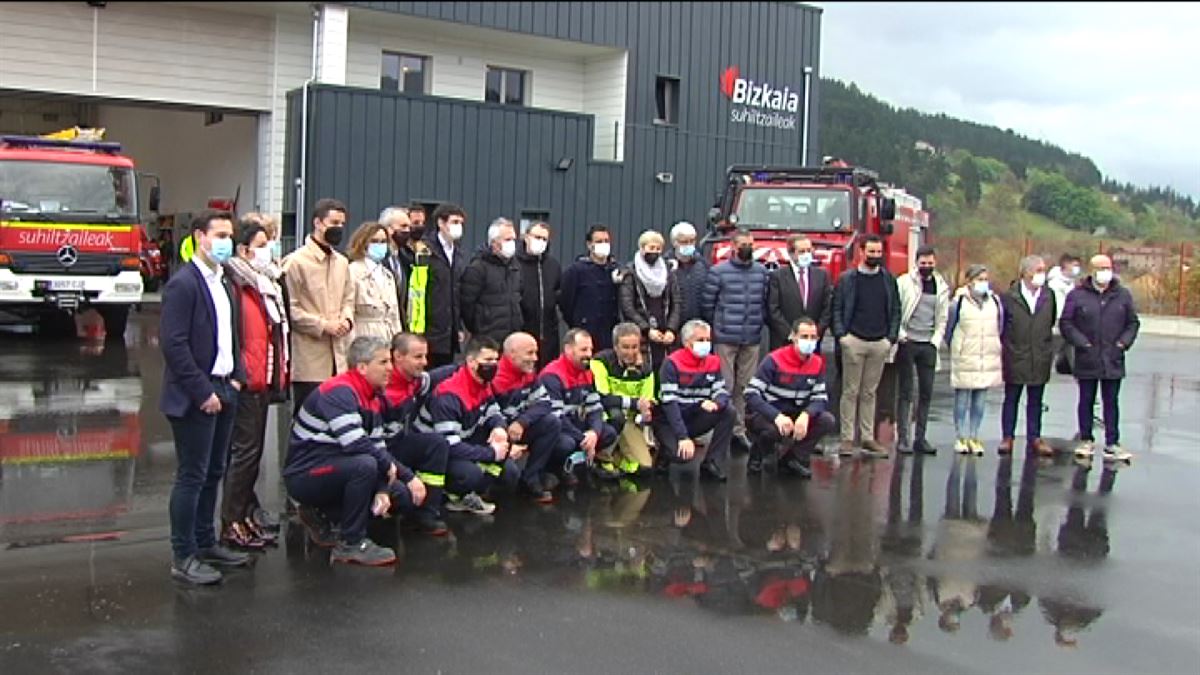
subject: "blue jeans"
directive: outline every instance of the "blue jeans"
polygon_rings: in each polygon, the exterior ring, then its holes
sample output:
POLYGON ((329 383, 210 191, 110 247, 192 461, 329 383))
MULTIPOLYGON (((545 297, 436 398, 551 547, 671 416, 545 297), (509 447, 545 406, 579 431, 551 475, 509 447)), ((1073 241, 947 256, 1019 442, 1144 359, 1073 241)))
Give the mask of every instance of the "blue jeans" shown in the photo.
POLYGON ((176 559, 183 560, 193 555, 200 549, 211 548, 217 544, 214 522, 218 490, 223 478, 237 410, 238 393, 228 382, 213 379, 214 391, 221 402, 221 411, 215 415, 208 415, 193 405, 183 417, 167 417, 173 432, 178 466, 169 504, 172 548, 176 559))
POLYGON ((955 389, 954 419, 956 438, 978 438, 985 410, 987 389, 955 389))
POLYGON ((1098 387, 1101 394, 1104 419, 1105 443, 1108 446, 1119 444, 1120 437, 1119 428, 1119 396, 1122 380, 1094 380, 1078 379, 1079 399, 1077 414, 1080 438, 1085 441, 1094 441, 1093 429, 1094 425, 1094 408, 1098 387))

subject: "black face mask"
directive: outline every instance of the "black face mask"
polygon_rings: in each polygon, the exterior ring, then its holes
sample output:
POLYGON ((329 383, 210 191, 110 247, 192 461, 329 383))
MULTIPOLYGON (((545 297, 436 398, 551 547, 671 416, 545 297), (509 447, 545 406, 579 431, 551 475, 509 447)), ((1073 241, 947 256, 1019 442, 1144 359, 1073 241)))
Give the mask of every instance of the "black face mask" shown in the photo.
POLYGON ((871 269, 876 269, 880 267, 884 259, 880 256, 868 256, 865 260, 866 266, 871 269))
POLYGON ((747 262, 753 260, 754 251, 752 246, 740 246, 737 250, 738 258, 742 261, 747 262))
POLYGON ((497 373, 498 365, 494 363, 488 364, 481 363, 477 365, 476 374, 481 381, 486 384, 491 382, 497 373))
POLYGON ((343 228, 339 226, 326 228, 323 237, 326 243, 332 247, 340 244, 343 236, 343 228))
POLYGON ((402 247, 406 244, 409 238, 409 232, 405 231, 396 231, 392 236, 393 240, 397 246, 402 247))
POLYGON ((642 257, 647 264, 652 266, 660 259, 661 253, 645 253, 642 257))
POLYGON ((918 268, 920 276, 925 279, 929 279, 932 277, 934 269, 932 268, 918 268))
POLYGON ((422 239, 425 231, 425 226, 414 226, 416 225, 410 227, 408 238, 412 241, 418 241, 422 239))

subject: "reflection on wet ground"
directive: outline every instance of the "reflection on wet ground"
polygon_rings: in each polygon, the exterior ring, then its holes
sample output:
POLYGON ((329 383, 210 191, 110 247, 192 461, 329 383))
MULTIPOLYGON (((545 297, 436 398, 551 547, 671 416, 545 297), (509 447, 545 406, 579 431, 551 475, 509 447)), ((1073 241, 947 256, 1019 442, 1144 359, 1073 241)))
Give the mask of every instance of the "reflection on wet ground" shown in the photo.
MULTIPOLYGON (((1192 344, 1145 338, 1134 352, 1124 400, 1127 444, 1138 455, 1133 466, 1112 470, 1030 458, 954 458, 944 437, 941 455, 871 463, 820 459, 812 482, 746 476, 739 459, 727 487, 697 482, 691 474, 577 490, 549 508, 503 498, 494 518, 457 517, 446 540, 419 539, 388 520, 372 523, 375 540, 404 549, 396 571, 334 568, 290 526, 280 549, 261 555, 255 570, 230 576, 223 588, 204 592, 177 590, 168 579, 165 506, 174 464, 169 431, 155 407, 161 370, 152 321, 142 321, 129 346, 47 345, 26 337, 0 337, 0 604, 25 610, 0 614, 0 661, 24 669, 148 670, 165 657, 187 671, 246 665, 221 645, 234 644, 261 670, 390 662, 388 654, 346 652, 350 644, 394 639, 417 670, 680 672, 795 670, 798 649, 810 670, 960 672, 1194 672, 1200 653, 1200 601, 1197 448, 1200 427, 1200 371, 1192 344)), ((1069 438, 1074 406, 1073 384, 1056 379, 1048 394, 1047 435, 1069 438)), ((262 495, 280 507, 276 454, 267 459, 262 495)), ((277 420, 269 435, 269 449, 282 437, 277 420)), ((993 400, 988 422, 998 423, 998 400, 993 400)))

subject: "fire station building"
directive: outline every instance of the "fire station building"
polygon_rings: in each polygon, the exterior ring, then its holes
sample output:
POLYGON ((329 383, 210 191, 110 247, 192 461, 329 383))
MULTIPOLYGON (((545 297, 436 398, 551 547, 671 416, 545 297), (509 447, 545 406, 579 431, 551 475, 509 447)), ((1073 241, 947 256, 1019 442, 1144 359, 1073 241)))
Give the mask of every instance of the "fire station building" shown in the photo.
POLYGON ((0 133, 44 133, 72 126, 103 127, 139 166, 162 180, 163 212, 181 222, 212 199, 236 199, 238 211, 259 210, 282 215, 288 239, 307 224, 306 205, 325 195, 346 201, 352 224, 375 218, 382 207, 397 203, 454 201, 468 211, 468 245, 483 241, 483 225, 501 214, 517 222, 545 218, 557 228, 553 250, 564 259, 579 251, 588 224, 603 222, 613 228, 617 256, 628 256, 641 229, 665 230, 682 218, 701 225, 730 163, 811 163, 816 156, 820 9, 790 2, 351 2, 332 4, 249 2, 13 2, 0 5, 0 133))

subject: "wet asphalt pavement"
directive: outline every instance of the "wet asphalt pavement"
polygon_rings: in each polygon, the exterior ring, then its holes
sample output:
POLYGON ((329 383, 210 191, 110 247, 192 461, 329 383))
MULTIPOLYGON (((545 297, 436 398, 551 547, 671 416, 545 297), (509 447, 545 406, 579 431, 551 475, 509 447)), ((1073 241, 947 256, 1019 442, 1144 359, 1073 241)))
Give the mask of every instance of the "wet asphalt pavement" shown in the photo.
MULTIPOLYGON (((404 549, 396 569, 333 567, 290 526, 279 548, 258 556, 255 569, 235 572, 218 588, 182 589, 170 581, 166 504, 175 464, 170 429, 156 407, 162 367, 152 313, 131 324, 127 347, 0 336, 0 672, 340 672, 344 671, 682 673, 852 672, 875 673, 1196 673, 1200 663, 1200 343, 1144 336, 1133 349, 1122 399, 1124 445, 1137 455, 1131 467, 1079 469, 1065 456, 1055 461, 996 457, 1000 394, 992 393, 985 422, 986 458, 956 458, 951 451, 950 395, 941 373, 930 434, 942 451, 935 457, 871 463, 817 459, 813 482, 745 476, 743 458, 736 458, 728 486, 699 483, 687 473, 604 489, 582 489, 547 508, 503 497, 493 519, 454 516, 449 539, 425 539, 382 520, 371 527, 375 540, 404 549)), ((1047 393, 1046 435, 1064 446, 1073 432, 1075 384, 1056 376, 1047 393)), ((273 412, 260 497, 276 510, 284 504, 278 481, 279 422, 273 412)))

